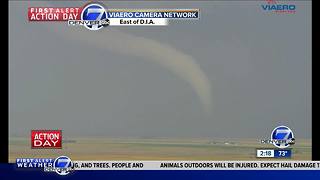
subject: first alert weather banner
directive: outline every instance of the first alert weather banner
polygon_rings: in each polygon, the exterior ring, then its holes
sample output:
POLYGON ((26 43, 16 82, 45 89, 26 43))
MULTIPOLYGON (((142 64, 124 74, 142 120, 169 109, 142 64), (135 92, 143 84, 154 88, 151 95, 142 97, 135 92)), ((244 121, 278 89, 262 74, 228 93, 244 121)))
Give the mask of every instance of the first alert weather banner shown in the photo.
POLYGON ((38 168, 42 169, 46 172, 55 172, 61 175, 67 175, 73 171, 84 170, 320 170, 320 161, 249 161, 72 161, 69 157, 65 156, 61 156, 57 158, 20 158, 16 159, 16 168, 20 169, 23 168, 38 168))
POLYGON ((182 19, 196 20, 199 19, 199 9, 107 9, 103 4, 97 3, 89 3, 82 7, 28 7, 28 21, 65 21, 70 26, 83 26, 90 30, 98 30, 104 27, 109 26, 165 26, 169 24, 169 20, 173 19, 177 20, 182 19))

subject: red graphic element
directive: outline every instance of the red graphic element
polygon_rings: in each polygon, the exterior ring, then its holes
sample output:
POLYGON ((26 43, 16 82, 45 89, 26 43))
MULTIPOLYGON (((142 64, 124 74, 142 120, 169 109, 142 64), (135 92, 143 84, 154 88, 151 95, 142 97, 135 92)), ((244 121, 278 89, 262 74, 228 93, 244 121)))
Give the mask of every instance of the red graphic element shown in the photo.
POLYGON ((29 7, 28 10, 28 20, 31 21, 61 21, 76 20, 80 20, 81 13, 83 8, 81 7, 29 7))
POLYGON ((60 130, 32 130, 31 133, 31 148, 48 149, 58 149, 62 148, 62 131, 60 130))
POLYGON ((276 0, 267 0, 265 1, 269 4, 277 4, 276 0))

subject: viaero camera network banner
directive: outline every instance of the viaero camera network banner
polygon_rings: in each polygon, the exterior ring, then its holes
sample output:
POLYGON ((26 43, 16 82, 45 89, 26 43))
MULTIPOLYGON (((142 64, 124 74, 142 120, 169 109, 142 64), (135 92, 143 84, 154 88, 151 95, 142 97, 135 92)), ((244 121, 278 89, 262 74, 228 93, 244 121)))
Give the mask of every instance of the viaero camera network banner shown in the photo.
POLYGON ((104 27, 111 26, 165 26, 169 24, 169 21, 173 19, 176 20, 184 19, 195 20, 199 19, 199 9, 107 9, 103 4, 99 3, 89 3, 82 7, 28 7, 28 21, 62 21, 67 22, 67 25, 72 26, 83 26, 90 30, 99 30, 104 27))

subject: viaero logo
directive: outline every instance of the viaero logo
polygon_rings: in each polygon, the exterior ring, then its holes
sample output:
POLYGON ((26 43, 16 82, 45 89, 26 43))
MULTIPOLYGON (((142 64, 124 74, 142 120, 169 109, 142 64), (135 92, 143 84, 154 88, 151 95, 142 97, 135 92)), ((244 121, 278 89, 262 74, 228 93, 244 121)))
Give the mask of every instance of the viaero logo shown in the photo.
POLYGON ((108 26, 110 23, 110 22, 107 18, 107 14, 106 9, 100 4, 96 3, 93 3, 86 5, 83 9, 81 13, 81 20, 70 20, 68 21, 68 25, 77 26, 85 26, 87 29, 92 30, 99 30, 104 27, 108 26))
POLYGON ((292 14, 296 12, 296 5, 291 3, 286 2, 286 1, 279 3, 275 0, 265 0, 266 3, 261 5, 262 10, 268 12, 280 13, 285 14, 292 14))

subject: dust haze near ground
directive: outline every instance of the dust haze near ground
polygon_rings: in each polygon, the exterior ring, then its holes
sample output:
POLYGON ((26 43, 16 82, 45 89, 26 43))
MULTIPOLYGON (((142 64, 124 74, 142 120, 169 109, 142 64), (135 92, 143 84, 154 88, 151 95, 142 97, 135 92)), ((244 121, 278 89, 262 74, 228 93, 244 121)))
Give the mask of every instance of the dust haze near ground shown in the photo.
MULTIPOLYGON (((260 144, 259 140, 253 139, 243 139, 197 138, 190 139, 168 138, 147 138, 143 139, 139 138, 106 138, 102 137, 90 138, 83 137, 83 138, 66 139, 62 149, 31 149, 29 140, 25 138, 13 138, 10 148, 10 154, 9 158, 10 162, 14 162, 16 158, 48 158, 57 157, 61 155, 66 155, 74 160, 284 160, 283 158, 276 159, 274 158, 256 158, 256 148, 264 149, 262 148, 274 149, 273 145, 260 144)), ((311 140, 302 139, 292 146, 292 158, 286 160, 311 160, 311 140)))

